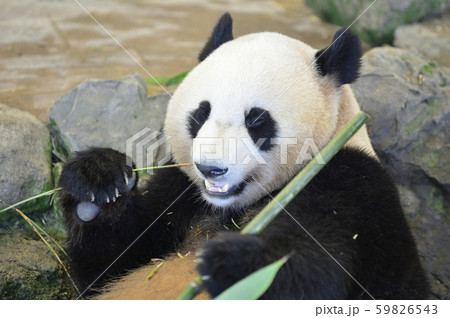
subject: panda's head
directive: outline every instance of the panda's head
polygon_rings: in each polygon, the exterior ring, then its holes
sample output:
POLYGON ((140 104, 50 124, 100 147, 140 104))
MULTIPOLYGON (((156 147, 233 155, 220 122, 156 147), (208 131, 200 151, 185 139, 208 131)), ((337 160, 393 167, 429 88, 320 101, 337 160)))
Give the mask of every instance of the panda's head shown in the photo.
POLYGON ((204 199, 216 207, 239 208, 250 205, 269 193, 280 188, 288 181, 305 165, 315 149, 321 149, 336 133, 339 118, 338 109, 341 102, 341 85, 352 82, 357 78, 360 64, 361 50, 358 38, 349 31, 338 31, 330 48, 318 51, 300 41, 275 33, 256 33, 233 39, 231 17, 226 13, 219 21, 206 45, 199 56, 200 64, 191 71, 175 92, 169 104, 165 126, 174 160, 179 163, 193 162, 194 165, 182 168, 200 190, 204 199))

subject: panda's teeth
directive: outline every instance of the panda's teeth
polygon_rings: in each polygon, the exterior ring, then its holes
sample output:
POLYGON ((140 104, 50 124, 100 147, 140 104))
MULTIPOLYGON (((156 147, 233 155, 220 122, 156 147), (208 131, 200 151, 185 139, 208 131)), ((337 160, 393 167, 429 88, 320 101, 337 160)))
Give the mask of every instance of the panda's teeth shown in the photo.
POLYGON ((207 180, 205 180, 205 186, 208 191, 218 193, 224 193, 228 192, 229 188, 229 184, 228 183, 221 185, 212 184, 212 183, 207 180))

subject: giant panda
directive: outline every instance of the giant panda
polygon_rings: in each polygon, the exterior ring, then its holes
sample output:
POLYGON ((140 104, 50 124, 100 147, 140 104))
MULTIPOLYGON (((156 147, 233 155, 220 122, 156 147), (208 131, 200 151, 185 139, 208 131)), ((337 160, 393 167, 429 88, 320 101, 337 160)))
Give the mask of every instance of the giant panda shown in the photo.
POLYGON ((67 229, 72 272, 84 295, 101 299, 174 298, 199 272, 206 292, 204 298, 213 298, 233 284, 258 269, 288 254, 290 259, 279 271, 272 285, 260 298, 267 299, 423 299, 428 297, 429 287, 417 253, 415 243, 401 208, 396 187, 379 161, 371 145, 366 128, 362 128, 270 225, 257 235, 244 235, 237 232, 258 212, 306 165, 315 149, 320 151, 360 109, 349 85, 358 78, 362 52, 359 40, 350 30, 339 30, 328 48, 317 50, 300 41, 276 33, 264 32, 233 38, 231 15, 225 14, 219 20, 199 57, 199 63, 179 86, 169 102, 164 129, 170 143, 173 163, 194 163, 189 166, 156 170, 143 191, 137 189, 138 178, 125 154, 106 148, 92 148, 79 152, 65 164, 60 178, 61 198, 67 229), (154 267, 150 260, 164 258, 166 262, 151 279, 147 277, 154 267), (221 141, 221 156, 214 152, 218 145, 210 139, 221 141))

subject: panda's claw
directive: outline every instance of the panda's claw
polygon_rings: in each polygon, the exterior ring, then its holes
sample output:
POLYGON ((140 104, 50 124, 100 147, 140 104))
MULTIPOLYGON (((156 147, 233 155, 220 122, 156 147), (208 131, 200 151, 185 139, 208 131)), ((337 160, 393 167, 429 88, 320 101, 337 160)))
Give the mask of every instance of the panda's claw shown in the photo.
POLYGON ((195 263, 199 264, 203 263, 203 258, 204 250, 202 249, 200 249, 195 252, 195 256, 196 258, 194 260, 195 263))
MULTIPOLYGON (((100 199, 99 201, 104 201, 102 202, 108 204, 112 203, 115 203, 117 200, 121 195, 121 191, 126 192, 124 193, 131 191, 134 186, 136 182, 136 172, 132 172, 131 176, 129 177, 128 178, 127 172, 124 171, 124 180, 125 182, 120 186, 115 187, 108 189, 102 189, 101 194, 100 192, 100 197, 105 198, 102 200, 100 199), (124 188, 123 190, 119 190, 119 188, 124 188)), ((95 200, 94 190, 89 193, 91 201, 92 202, 96 201, 95 200)), ((99 194, 96 195, 99 196, 99 194)))
POLYGON ((195 256, 198 258, 201 258, 203 256, 204 252, 204 250, 202 249, 200 249, 195 252, 195 256))
POLYGON ((136 172, 132 171, 131 175, 129 178, 125 172, 125 176, 126 184, 127 191, 131 191, 134 186, 136 182, 136 172))
POLYGON ((124 176, 125 184, 127 187, 129 183, 127 174, 124 170, 124 176))

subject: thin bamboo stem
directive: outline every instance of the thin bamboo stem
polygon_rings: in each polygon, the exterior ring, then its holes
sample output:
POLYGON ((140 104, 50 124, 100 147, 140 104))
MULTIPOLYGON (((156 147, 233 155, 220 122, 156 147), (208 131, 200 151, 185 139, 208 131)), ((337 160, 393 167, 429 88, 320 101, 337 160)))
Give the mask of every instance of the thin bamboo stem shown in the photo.
POLYGON ((63 188, 56 188, 45 192, 31 197, 16 203, 8 206, 7 208, 0 210, 0 213, 4 212, 11 209, 15 208, 18 206, 33 200, 41 197, 51 195, 56 192, 62 189, 63 188))
POLYGON ((139 171, 152 170, 166 168, 178 167, 185 166, 193 165, 193 163, 182 163, 180 164, 176 164, 161 166, 156 166, 150 167, 138 168, 132 170, 134 171, 139 171))

